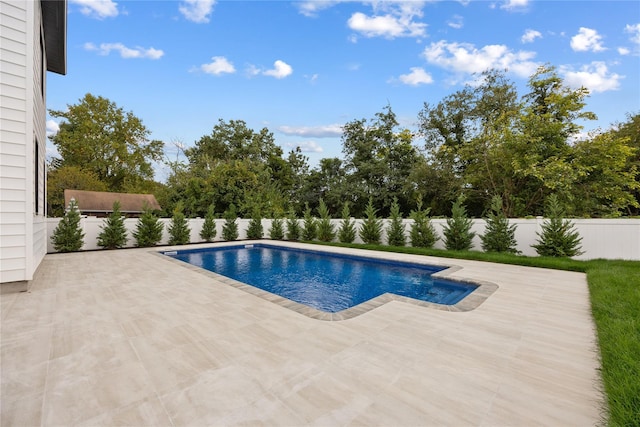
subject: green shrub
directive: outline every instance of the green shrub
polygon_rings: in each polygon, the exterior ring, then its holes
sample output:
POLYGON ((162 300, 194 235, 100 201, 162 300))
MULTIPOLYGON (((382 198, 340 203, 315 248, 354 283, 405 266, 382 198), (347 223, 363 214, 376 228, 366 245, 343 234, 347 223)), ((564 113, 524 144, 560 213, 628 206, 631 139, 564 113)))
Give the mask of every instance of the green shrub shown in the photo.
POLYGON ((406 242, 405 231, 405 227, 403 223, 403 219, 400 211, 398 202, 397 197, 394 197, 393 202, 391 206, 390 213, 390 221, 389 226, 387 230, 387 239, 388 245, 393 246, 405 246, 406 242))
POLYGON ((232 241, 237 239, 239 234, 238 232, 237 217, 236 209, 235 205, 231 204, 228 210, 224 212, 224 217, 225 221, 222 228, 222 236, 224 240, 228 241, 232 241))
POLYGON ((302 236, 303 240, 311 241, 317 238, 317 224, 316 220, 312 215, 311 210, 307 204, 305 204, 306 208, 304 214, 304 227, 302 231, 302 236))
POLYGON ((582 254, 581 247, 581 238, 577 230, 575 230, 572 221, 563 219, 565 212, 561 206, 556 195, 553 194, 547 198, 547 205, 545 211, 548 220, 542 226, 542 233, 536 233, 539 237, 536 244, 531 246, 536 249, 536 251, 540 256, 563 257, 572 257, 582 254))
POLYGON ((443 228, 444 243, 447 250, 467 250, 471 249, 473 245, 472 241, 476 233, 470 231, 473 224, 472 220, 468 218, 464 204, 464 196, 461 194, 453 204, 452 209, 452 217, 446 220, 446 224, 443 228))
POLYGON ((201 232, 200 233, 200 237, 207 242, 213 241, 217 233, 215 220, 214 215, 215 206, 212 204, 208 209, 207 213, 205 217, 201 232))
POLYGON ((417 210, 412 211, 410 215, 414 222, 411 226, 410 233, 410 238, 412 246, 416 247, 429 248, 433 247, 433 246, 438 239, 435 229, 431 223, 429 216, 430 208, 424 209, 422 207, 422 197, 419 195, 417 202, 417 210))
POLYGON ((322 198, 319 201, 318 213, 320 217, 320 219, 317 224, 317 234, 318 240, 326 242, 330 242, 334 240, 335 236, 334 226, 331 222, 329 212, 327 207, 325 203, 322 198))
POLYGON ((341 243, 351 243, 355 240, 356 234, 355 221, 352 221, 350 217, 350 213, 348 205, 348 202, 345 202, 341 213, 342 220, 338 232, 338 238, 341 243))
POLYGON ((301 231, 300 226, 294 210, 293 212, 293 208, 289 213, 286 224, 287 226, 286 239, 292 241, 296 241, 300 239, 301 231))
POLYGON ((174 210, 172 218, 168 229, 169 235, 169 245, 182 245, 190 243, 190 229, 187 220, 184 215, 181 203, 179 203, 174 210))
POLYGON ((283 220, 279 218, 274 218, 271 224, 271 228, 269 232, 270 238, 274 240, 282 240, 284 237, 284 233, 283 220))
POLYGON ((365 209, 365 217, 359 231, 360 237, 365 244, 379 244, 381 239, 382 227, 382 220, 377 217, 377 210, 373 206, 373 199, 369 197, 369 201, 365 209))
POLYGON ((82 247, 84 243, 84 234, 80 226, 81 217, 77 205, 76 201, 72 198, 66 211, 65 214, 56 227, 51 238, 57 252, 70 252, 79 251, 82 247))
POLYGON ((143 214, 139 218, 133 235, 136 240, 136 246, 141 247, 149 247, 155 245, 162 240, 163 225, 149 207, 145 206, 143 210, 143 214))
POLYGON ((264 233, 262 223, 262 218, 260 212, 258 208, 253 209, 252 217, 249 223, 247 230, 247 239, 262 239, 264 233))
POLYGON ((508 219, 504 214, 502 208, 502 199, 498 194, 492 198, 491 207, 486 218, 486 225, 485 232, 481 237, 482 243, 482 247, 485 252, 496 252, 517 253, 515 235, 516 225, 509 225, 508 219))
POLYGON ((112 249, 121 248, 125 246, 127 242, 127 231, 124 222, 124 218, 121 213, 119 200, 113 203, 113 212, 105 219, 104 224, 101 228, 102 230, 98 236, 97 242, 99 246, 108 249, 112 249))

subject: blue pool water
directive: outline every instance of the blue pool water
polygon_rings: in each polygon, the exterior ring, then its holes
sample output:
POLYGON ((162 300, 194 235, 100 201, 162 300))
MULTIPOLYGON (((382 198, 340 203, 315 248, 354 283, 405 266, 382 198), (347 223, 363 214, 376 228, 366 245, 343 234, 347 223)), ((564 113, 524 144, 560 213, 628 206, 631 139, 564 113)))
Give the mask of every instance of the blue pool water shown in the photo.
POLYGON ((277 247, 259 244, 192 250, 164 253, 170 256, 208 270, 326 312, 336 312, 349 308, 386 293, 391 293, 420 300, 449 305, 456 304, 475 289, 476 285, 432 278, 432 274, 445 268, 441 267, 395 262, 353 256, 337 255, 328 253, 277 247))

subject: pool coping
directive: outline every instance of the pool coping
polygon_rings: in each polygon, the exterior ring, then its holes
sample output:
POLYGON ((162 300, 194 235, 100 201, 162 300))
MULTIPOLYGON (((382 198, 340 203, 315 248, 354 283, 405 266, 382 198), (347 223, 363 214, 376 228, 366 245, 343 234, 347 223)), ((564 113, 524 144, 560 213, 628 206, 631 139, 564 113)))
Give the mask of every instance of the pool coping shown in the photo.
POLYGON ((451 277, 452 274, 462 271, 463 267, 446 263, 434 263, 432 257, 427 261, 426 256, 418 255, 411 255, 411 260, 399 261, 409 263, 441 267, 446 269, 433 274, 433 278, 445 278, 452 281, 475 285, 479 287, 453 306, 424 301, 389 293, 383 294, 350 308, 334 313, 319 310, 236 280, 174 258, 164 254, 167 252, 208 248, 217 248, 257 244, 269 245, 292 249, 300 249, 344 255, 355 255, 376 260, 389 260, 389 254, 384 252, 361 249, 346 248, 331 246, 321 246, 305 243, 264 239, 258 240, 217 242, 185 246, 177 246, 165 247, 160 250, 152 250, 150 253, 195 272, 210 277, 218 282, 230 286, 288 309, 313 319, 328 321, 339 321, 351 319, 368 312, 389 302, 398 301, 427 308, 452 312, 465 312, 473 310, 478 307, 500 287, 496 283, 461 277, 451 277))

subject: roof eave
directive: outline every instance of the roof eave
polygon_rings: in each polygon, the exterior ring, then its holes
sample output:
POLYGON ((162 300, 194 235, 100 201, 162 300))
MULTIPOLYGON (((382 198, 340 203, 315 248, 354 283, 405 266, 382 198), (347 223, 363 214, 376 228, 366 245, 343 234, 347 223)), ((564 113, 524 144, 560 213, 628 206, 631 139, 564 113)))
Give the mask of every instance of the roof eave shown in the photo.
POLYGON ((62 75, 66 75, 67 69, 66 58, 67 18, 67 0, 40 0, 41 5, 45 44, 47 65, 47 70, 62 75))

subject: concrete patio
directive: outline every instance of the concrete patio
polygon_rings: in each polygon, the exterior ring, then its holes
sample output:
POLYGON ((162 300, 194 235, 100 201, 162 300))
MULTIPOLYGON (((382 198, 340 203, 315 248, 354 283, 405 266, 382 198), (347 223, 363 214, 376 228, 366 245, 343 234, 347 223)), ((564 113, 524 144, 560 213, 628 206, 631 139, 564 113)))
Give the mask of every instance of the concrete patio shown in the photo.
MULTIPOLYGON (((600 424, 604 416, 596 340, 585 274, 477 262, 384 253, 380 257, 460 266, 450 277, 492 282, 499 288, 478 307, 467 312, 450 312, 394 300, 348 320, 328 321, 310 318, 142 249, 47 255, 28 292, 1 295, 1 426, 99 425, 104 426, 220 426, 243 425, 294 426, 305 425, 338 426, 512 425, 585 426, 600 424)), ((326 248, 346 253, 354 250, 326 248)))

